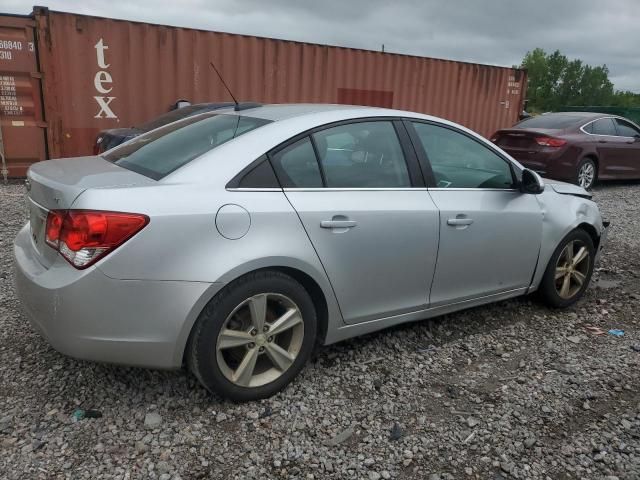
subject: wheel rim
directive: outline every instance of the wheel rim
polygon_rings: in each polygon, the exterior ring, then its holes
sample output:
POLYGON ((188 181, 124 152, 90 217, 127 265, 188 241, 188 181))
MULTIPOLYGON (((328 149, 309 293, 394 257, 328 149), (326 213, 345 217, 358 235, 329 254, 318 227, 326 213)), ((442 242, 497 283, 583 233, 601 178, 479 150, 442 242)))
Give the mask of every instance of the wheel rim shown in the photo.
POLYGON ((586 188, 590 187, 594 181, 595 173, 595 169, 593 163, 587 162, 580 168, 578 176, 578 182, 581 187, 586 188))
POLYGON ((568 243, 561 252, 556 265, 555 276, 555 285, 556 291, 561 298, 566 299, 573 298, 582 288, 585 283, 590 267, 590 254, 586 245, 579 240, 575 240, 568 243))
POLYGON ((274 293, 264 293, 250 297, 237 306, 226 319, 219 333, 216 344, 216 355, 219 368, 227 379, 238 386, 247 387, 257 387, 272 382, 281 376, 294 362, 301 350, 304 337, 304 324, 299 307, 289 298, 283 295, 274 293))

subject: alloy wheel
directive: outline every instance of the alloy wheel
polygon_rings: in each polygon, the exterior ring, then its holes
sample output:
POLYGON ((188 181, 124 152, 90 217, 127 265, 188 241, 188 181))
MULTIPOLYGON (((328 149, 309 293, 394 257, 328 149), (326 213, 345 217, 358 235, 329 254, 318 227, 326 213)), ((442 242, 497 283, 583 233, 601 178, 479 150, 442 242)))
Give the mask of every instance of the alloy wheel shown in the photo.
POLYGON ((300 309, 291 299, 283 295, 274 293, 264 293, 250 297, 237 306, 226 319, 217 338, 216 350, 217 362, 221 371, 228 380, 241 387, 257 387, 272 382, 281 376, 294 362, 301 350, 304 338, 304 323, 300 309))
POLYGON ((561 298, 565 299, 569 299, 575 296, 582 288, 586 280, 589 271, 591 259, 589 251, 586 245, 580 240, 573 240, 566 245, 558 258, 555 271, 555 285, 556 291, 561 298))
POLYGON ((594 181, 595 175, 595 170, 594 165, 590 162, 585 162, 580 168, 578 175, 578 181, 579 185, 585 189, 591 187, 594 181))

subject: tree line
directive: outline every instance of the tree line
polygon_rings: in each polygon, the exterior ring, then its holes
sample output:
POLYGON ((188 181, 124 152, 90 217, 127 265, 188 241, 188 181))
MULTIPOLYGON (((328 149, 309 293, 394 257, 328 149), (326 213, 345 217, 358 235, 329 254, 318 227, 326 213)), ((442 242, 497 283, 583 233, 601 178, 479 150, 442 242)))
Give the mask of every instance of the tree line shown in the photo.
POLYGON ((609 79, 609 71, 606 65, 598 66, 591 66, 578 59, 569 59, 558 50, 548 53, 540 48, 527 52, 520 66, 528 70, 527 111, 536 112, 556 111, 563 106, 599 106, 640 107, 640 94, 627 91, 615 90, 613 83, 609 79))

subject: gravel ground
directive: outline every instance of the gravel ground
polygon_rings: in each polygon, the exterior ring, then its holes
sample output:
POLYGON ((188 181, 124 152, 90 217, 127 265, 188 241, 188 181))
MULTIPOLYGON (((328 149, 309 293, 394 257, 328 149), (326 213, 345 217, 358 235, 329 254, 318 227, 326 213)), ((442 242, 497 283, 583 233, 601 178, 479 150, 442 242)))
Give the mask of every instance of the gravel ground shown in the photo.
POLYGON ((640 183, 604 185, 594 193, 605 217, 612 221, 608 247, 585 298, 568 311, 552 311, 526 297, 396 328, 322 349, 293 385, 274 398, 251 404, 216 403, 185 371, 162 372, 95 364, 66 358, 49 347, 32 329, 22 315, 12 287, 12 239, 25 220, 23 188, 17 185, 0 186, 0 479, 93 478, 157 478, 161 480, 203 478, 322 478, 497 479, 508 478, 563 479, 640 479, 640 327, 636 313, 640 305, 640 183), (624 329, 624 337, 590 334, 586 326, 624 329), (76 409, 99 411, 99 418, 74 419, 76 409))

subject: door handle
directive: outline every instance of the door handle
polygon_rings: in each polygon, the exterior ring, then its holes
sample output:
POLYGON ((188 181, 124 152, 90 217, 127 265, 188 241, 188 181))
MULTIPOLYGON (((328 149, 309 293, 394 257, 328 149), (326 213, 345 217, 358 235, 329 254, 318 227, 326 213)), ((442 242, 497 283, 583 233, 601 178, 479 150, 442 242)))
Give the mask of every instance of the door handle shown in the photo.
POLYGON ((326 228, 330 229, 337 228, 351 228, 357 225, 357 221, 347 220, 326 220, 320 222, 321 228, 326 228))
POLYGON ((451 226, 467 226, 472 224, 473 223, 473 219, 467 218, 451 218, 447 220, 447 224, 451 226))
POLYGON ((605 140, 598 140, 598 143, 600 143, 604 144, 609 143, 605 140))

